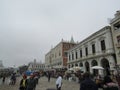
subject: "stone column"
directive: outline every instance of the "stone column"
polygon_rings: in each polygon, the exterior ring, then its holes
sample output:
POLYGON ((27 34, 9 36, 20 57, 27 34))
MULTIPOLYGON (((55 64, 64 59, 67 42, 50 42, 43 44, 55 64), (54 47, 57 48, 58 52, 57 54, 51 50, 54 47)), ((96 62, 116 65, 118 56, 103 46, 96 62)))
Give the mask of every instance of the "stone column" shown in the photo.
MULTIPOLYGON (((103 77, 104 75, 103 70, 99 69, 101 70, 98 70, 98 74, 102 75, 103 77)), ((101 63, 101 59, 100 58, 96 61, 98 62, 98 66, 101 66, 102 68, 101 63)))
POLYGON ((82 67, 83 72, 86 72, 85 67, 85 61, 81 62, 83 63, 83 69, 82 67))
POLYGON ((93 73, 93 71, 91 67, 92 67, 91 62, 91 60, 89 60, 88 63, 89 63, 90 73, 93 73))

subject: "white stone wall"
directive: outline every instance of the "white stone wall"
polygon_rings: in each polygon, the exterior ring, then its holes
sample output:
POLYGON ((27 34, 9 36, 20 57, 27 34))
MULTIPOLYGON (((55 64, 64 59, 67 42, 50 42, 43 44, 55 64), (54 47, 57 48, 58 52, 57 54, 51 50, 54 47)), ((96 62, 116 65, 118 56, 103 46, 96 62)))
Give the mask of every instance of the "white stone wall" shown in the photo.
POLYGON ((51 52, 52 51, 48 52, 45 56, 45 67, 48 68, 50 64, 51 54, 50 56, 51 52))
POLYGON ((57 65, 61 63, 62 65, 62 43, 60 43, 57 45, 49 51, 50 52, 46 54, 45 57, 45 64, 47 68, 48 66, 51 67, 59 66, 57 65))
POLYGON ((33 71, 38 71, 36 70, 40 71, 38 70, 44 70, 45 68, 45 64, 44 64, 37 62, 30 62, 28 66, 28 70, 33 71))
MULTIPOLYGON (((85 64, 86 60, 89 63, 90 69, 91 74, 94 71, 91 69, 92 65, 91 64, 92 60, 96 60, 99 66, 103 66, 101 65, 101 61, 104 57, 105 58, 111 62, 110 68, 112 68, 115 62, 114 57, 113 59, 114 50, 112 38, 111 28, 108 26, 105 27, 98 31, 93 34, 84 40, 79 43, 80 44, 75 47, 69 50, 68 51, 68 59, 70 54, 71 58, 72 58, 72 51, 74 54, 74 60, 68 60, 68 68, 70 64, 70 68, 73 64, 75 67, 76 62, 79 66, 79 63, 83 63, 83 67, 82 68, 84 72, 86 71, 85 64), (105 40, 106 50, 104 51, 101 50, 101 44, 100 42, 101 40, 105 40), (94 43, 95 44, 96 52, 94 55, 92 52, 92 46, 90 46, 94 43), (85 47, 88 47, 88 56, 86 56, 85 51, 85 47), (75 58, 75 53, 77 49, 78 53, 78 59, 75 58), (83 57, 81 59, 80 54, 80 49, 82 49, 82 53, 83 57)), ((102 73, 101 71, 100 73, 102 73)))

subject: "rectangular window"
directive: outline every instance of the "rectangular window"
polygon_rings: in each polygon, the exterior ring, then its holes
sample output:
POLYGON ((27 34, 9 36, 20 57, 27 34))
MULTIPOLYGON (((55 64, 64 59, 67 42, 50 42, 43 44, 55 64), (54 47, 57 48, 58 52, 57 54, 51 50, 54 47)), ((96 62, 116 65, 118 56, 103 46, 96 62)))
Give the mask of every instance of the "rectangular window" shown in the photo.
POLYGON ((120 36, 117 36, 117 41, 119 45, 120 43, 120 36))
POLYGON ((87 47, 85 48, 86 56, 88 56, 88 48, 87 47))
POLYGON ((92 52, 93 54, 96 53, 95 46, 95 44, 92 44, 92 52))
POLYGON ((64 56, 67 57, 67 52, 64 52, 64 56))
POLYGON ((102 51, 106 50, 105 41, 106 40, 102 40, 101 43, 101 49, 102 51))
POLYGON ((72 53, 72 60, 74 60, 74 53, 72 53))
POLYGON ((69 62, 71 59, 71 57, 69 53, 69 62))
POLYGON ((59 56, 61 56, 61 52, 59 50, 59 56))
POLYGON ((76 52, 76 60, 78 58, 77 51, 76 52))
POLYGON ((120 22, 116 22, 118 23, 114 24, 114 30, 120 30, 120 22))
POLYGON ((82 50, 80 50, 80 57, 82 57, 82 50))

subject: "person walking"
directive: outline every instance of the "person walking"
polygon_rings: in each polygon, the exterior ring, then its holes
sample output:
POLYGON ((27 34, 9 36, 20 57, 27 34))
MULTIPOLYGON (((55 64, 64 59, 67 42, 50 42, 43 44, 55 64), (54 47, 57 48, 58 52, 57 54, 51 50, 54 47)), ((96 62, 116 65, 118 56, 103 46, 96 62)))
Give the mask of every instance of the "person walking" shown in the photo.
POLYGON ((5 74, 2 79, 2 83, 4 84, 5 82, 5 78, 6 80, 5 74))
POLYGON ((81 83, 80 85, 80 89, 78 90, 98 90, 98 88, 95 82, 90 78, 90 74, 87 72, 85 73, 84 74, 84 79, 81 83))
POLYGON ((10 85, 15 85, 16 81, 16 73, 13 73, 10 78, 9 86, 10 85))
POLYGON ((27 89, 27 85, 28 81, 27 80, 27 76, 25 75, 23 75, 23 77, 20 81, 20 85, 19 90, 26 90, 27 89))
POLYGON ((61 73, 58 73, 58 77, 56 81, 56 86, 57 90, 61 90, 62 82, 62 77, 61 73))
POLYGON ((103 84, 104 82, 103 89, 104 90, 120 90, 117 88, 119 88, 117 83, 112 81, 111 77, 108 75, 107 74, 104 78, 103 84))
POLYGON ((25 90, 35 90, 36 84, 36 80, 35 82, 34 76, 35 75, 31 74, 29 79, 28 80, 27 89, 25 90))
POLYGON ((48 82, 50 82, 51 74, 50 70, 49 72, 48 70, 48 82))

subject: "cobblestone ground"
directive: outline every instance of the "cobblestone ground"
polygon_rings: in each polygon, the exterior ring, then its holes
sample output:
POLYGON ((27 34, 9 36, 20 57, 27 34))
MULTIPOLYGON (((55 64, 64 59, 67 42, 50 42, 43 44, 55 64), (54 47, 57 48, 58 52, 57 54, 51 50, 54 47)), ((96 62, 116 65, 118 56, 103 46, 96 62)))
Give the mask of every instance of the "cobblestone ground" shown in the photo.
MULTIPOLYGON (((39 82, 37 86, 36 85, 36 90, 41 90, 54 89, 56 88, 55 83, 56 79, 55 78, 51 78, 50 82, 47 81, 49 80, 45 77, 41 77, 39 80, 39 82)), ((17 78, 17 81, 15 85, 10 85, 8 84, 9 80, 8 78, 7 78, 5 83, 3 85, 0 79, 0 90, 19 90, 18 87, 19 89, 20 78, 17 78)), ((76 82, 72 82, 65 80, 63 80, 62 90, 79 90, 79 84, 76 82)))
MULTIPOLYGON (((56 79, 55 78, 51 78, 50 82, 47 81, 49 80, 45 77, 41 77, 39 80, 39 82, 37 86, 36 85, 36 90, 47 90, 47 89, 51 90, 56 88, 55 83, 56 79)), ((0 90, 19 90, 18 87, 19 89, 20 78, 21 80, 20 76, 18 79, 17 77, 17 81, 15 85, 10 85, 8 84, 9 80, 9 78, 7 78, 5 83, 3 85, 0 79, 0 90)), ((71 81, 63 80, 63 82, 62 89, 60 90, 79 90, 80 85, 79 84, 79 83, 71 81)))

